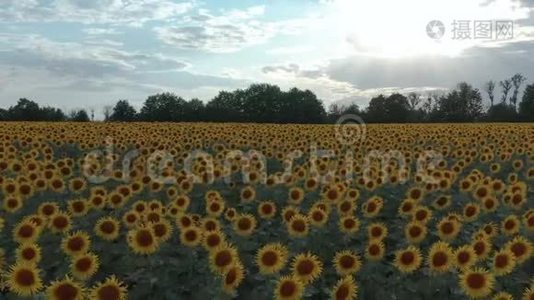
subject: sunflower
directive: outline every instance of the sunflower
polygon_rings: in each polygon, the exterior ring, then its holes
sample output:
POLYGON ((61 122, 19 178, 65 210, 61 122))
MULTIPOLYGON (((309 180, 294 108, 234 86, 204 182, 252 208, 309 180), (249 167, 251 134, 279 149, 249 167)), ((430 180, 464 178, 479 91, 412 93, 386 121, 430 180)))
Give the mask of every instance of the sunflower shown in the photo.
POLYGON ((229 221, 233 221, 236 216, 237 216, 237 212, 235 208, 227 208, 224 214, 225 219, 229 221))
POLYGON ((77 194, 82 192, 86 187, 86 181, 82 178, 74 178, 69 181, 69 190, 72 192, 77 194))
POLYGON ((482 260, 486 258, 492 250, 492 245, 488 238, 479 238, 474 240, 471 244, 477 256, 477 260, 482 260))
POLYGON ((474 189, 473 193, 473 197, 479 201, 491 194, 490 190, 487 186, 483 185, 480 185, 474 189))
POLYGON ((66 232, 70 229, 72 225, 72 221, 70 215, 66 213, 62 212, 58 212, 52 216, 48 224, 52 232, 57 233, 62 233, 66 232))
POLYGON ((212 231, 219 230, 221 227, 219 220, 215 218, 211 217, 204 217, 200 222, 200 227, 205 231, 212 231))
POLYGON ((37 210, 39 215, 41 215, 47 218, 49 218, 59 211, 59 206, 57 203, 53 202, 44 202, 40 204, 37 210))
POLYGON ((383 242, 381 241, 370 241, 366 248, 365 255, 368 260, 373 261, 380 261, 384 257, 385 251, 385 246, 383 242))
POLYGON ((344 216, 346 217, 342 217, 339 221, 339 227, 340 231, 346 234, 355 234, 359 231, 360 225, 360 220, 352 216, 344 216))
POLYGON ((134 253, 143 255, 152 254, 158 249, 159 245, 158 239, 155 235, 153 228, 149 227, 138 227, 138 228, 130 230, 127 235, 127 241, 129 246, 134 253))
POLYGON ((11 291, 20 296, 29 297, 38 293, 42 286, 42 280, 40 276, 40 270, 36 268, 33 264, 21 262, 10 267, 10 269, 7 275, 7 284, 11 291))
POLYGON ((251 235, 254 231, 257 225, 257 222, 253 215, 249 214, 241 214, 237 216, 233 222, 233 228, 234 230, 238 235, 247 237, 251 235))
POLYGON ((510 235, 514 235, 518 233, 520 229, 520 219, 515 215, 509 215, 503 220, 502 225, 501 227, 504 234, 510 236, 510 235))
POLYGON ((471 268, 476 262, 477 258, 477 255, 475 251, 471 245, 463 245, 455 250, 453 254, 454 256, 454 264, 458 269, 463 270, 471 268))
POLYGON ((242 264, 238 262, 233 265, 227 270, 225 272, 222 277, 223 281, 223 290, 230 295, 235 294, 235 291, 239 285, 240 285, 244 278, 245 273, 244 268, 242 264))
POLYGON ((283 220, 285 223, 289 223, 289 222, 294 215, 299 214, 299 210, 297 207, 291 206, 285 206, 281 213, 283 220))
POLYGON ((424 190, 418 187, 412 187, 414 188, 410 188, 406 193, 406 197, 409 199, 416 200, 414 201, 418 202, 424 198, 424 190))
POLYGON ((418 222, 414 222, 412 221, 406 225, 404 230, 405 236, 408 241, 413 244, 417 244, 424 240, 426 236, 428 231, 426 226, 423 224, 418 222))
POLYGON ((309 219, 307 216, 299 214, 295 214, 297 215, 292 216, 290 220, 287 224, 287 229, 290 236, 299 238, 307 236, 307 235, 309 231, 309 219))
POLYGON ((495 212, 497 209, 499 205, 499 201, 494 197, 492 196, 488 196, 481 200, 482 204, 482 207, 485 212, 495 212))
POLYGON ((394 265, 403 273, 412 273, 420 267, 422 260, 422 256, 419 249, 413 246, 408 246, 407 248, 399 250, 395 252, 395 256, 394 265))
POLYGON ((90 294, 90 299, 101 300, 123 300, 127 299, 127 290, 123 283, 114 276, 112 276, 107 278, 104 282, 99 283, 91 289, 90 294))
POLYGON ((451 200, 452 197, 448 195, 442 195, 437 198, 434 201, 432 205, 435 209, 439 210, 443 210, 447 208, 451 205, 452 201, 451 200))
POLYGON ((240 193, 240 198, 242 202, 247 203, 253 202, 256 196, 256 192, 254 188, 251 186, 247 186, 243 188, 240 193))
POLYGON ((416 208, 418 204, 416 200, 412 199, 404 199, 401 203, 398 209, 398 213, 402 216, 411 216, 415 208, 416 208))
POLYGON ((219 217, 223 212, 225 208, 225 203, 223 200, 214 199, 210 200, 209 200, 206 206, 206 211, 209 216, 215 217, 219 217))
POLYGON ((495 282, 495 278, 492 274, 485 270, 480 268, 476 268, 478 269, 464 271, 459 277, 460 286, 465 294, 472 298, 482 298, 488 296, 491 292, 495 282))
POLYGON ((420 222, 424 224, 431 220, 432 216, 432 211, 428 208, 424 206, 418 206, 418 207, 414 209, 414 211, 412 215, 412 220, 415 221, 420 222))
POLYGON ((340 200, 337 204, 337 210, 340 216, 344 216, 351 215, 353 214, 355 209, 356 209, 355 201, 350 199, 342 199, 344 200, 340 200))
POLYGON ((67 276, 65 279, 53 281, 47 288, 46 291, 47 299, 56 300, 80 300, 85 299, 85 291, 83 287, 78 283, 73 280, 67 276))
POLYGON ((453 253, 448 243, 440 241, 433 244, 430 249, 428 256, 427 263, 431 271, 437 273, 441 273, 448 272, 451 267, 453 260, 453 253))
POLYGON ((273 218, 276 214, 276 205, 274 202, 270 201, 263 201, 258 205, 257 210, 259 216, 263 219, 269 219, 273 218))
POLYGON ((223 274, 228 270, 236 263, 239 261, 237 250, 234 246, 227 244, 223 244, 212 250, 209 255, 209 260, 210 268, 214 273, 219 274, 223 274))
POLYGON ((66 254, 70 256, 74 256, 85 253, 89 250, 91 243, 89 235, 85 232, 81 231, 76 231, 78 232, 71 233, 67 236, 64 237, 61 243, 61 248, 66 254))
POLYGON ((293 187, 289 189, 288 194, 288 199, 290 204, 297 205, 301 204, 301 203, 304 199, 305 194, 303 189, 299 187, 293 187))
POLYGON ((194 221, 191 215, 187 214, 182 214, 181 216, 180 214, 176 221, 177 225, 180 229, 184 229, 189 227, 194 226, 194 221))
POLYGON ((288 249, 280 243, 271 243, 265 245, 258 250, 256 254, 256 263, 258 266, 261 274, 269 274, 276 273, 283 269, 286 264, 288 256, 288 249))
POLYGON ((513 240, 509 241, 505 246, 505 248, 511 251, 514 255, 516 259, 518 264, 521 264, 531 257, 533 250, 533 246, 531 242, 527 239, 521 236, 516 236, 513 240))
POLYGON ((451 241, 455 239, 460 231, 461 225, 459 222, 449 218, 443 218, 437 225, 438 233, 438 235, 442 241, 451 241))
POLYGON ((23 217, 22 222, 31 222, 35 224, 39 230, 43 230, 44 229, 47 222, 47 220, 43 217, 37 214, 31 214, 23 217))
POLYGON ((525 289, 522 295, 522 300, 532 300, 534 297, 534 285, 531 285, 531 286, 525 289))
POLYGON ((203 235, 202 231, 199 227, 195 226, 188 226, 190 227, 183 228, 181 229, 180 236, 180 242, 184 245, 188 247, 195 247, 199 245, 202 241, 202 237, 203 235))
POLYGON ((528 232, 533 233, 534 233, 534 213, 525 213, 524 215, 523 222, 524 226, 527 230, 528 232))
POLYGON ((119 221, 112 217, 105 217, 99 219, 96 223, 94 230, 97 236, 107 241, 113 241, 119 237, 120 223, 119 221))
POLYGON ((158 240, 159 243, 162 243, 170 239, 171 236, 173 231, 171 224, 166 219, 162 219, 158 222, 154 223, 149 223, 152 228, 155 235, 158 240))
POLYGON ((388 230, 384 223, 373 223, 369 225, 368 225, 367 229, 368 237, 371 240, 382 240, 387 236, 388 232, 388 230))
POLYGON ((482 229, 485 234, 489 237, 492 238, 498 235, 498 229, 497 225, 492 222, 489 223, 485 224, 482 229))
POLYGON ((89 203, 91 208, 99 209, 103 209, 105 207, 106 203, 106 199, 104 196, 100 195, 92 195, 89 199, 89 203))
POLYGON ((64 181, 60 178, 55 177, 50 180, 49 183, 50 188, 56 193, 61 194, 65 189, 65 185, 64 181))
POLYGON ((142 201, 136 201, 132 206, 135 211, 140 214, 142 214, 146 212, 148 208, 146 202, 142 201))
POLYGON ((334 185, 335 186, 328 186, 326 190, 323 194, 323 198, 329 203, 334 204, 338 202, 341 198, 342 197, 342 193, 340 192, 339 187, 334 185))
POLYGON ((351 250, 343 250, 336 253, 333 259, 333 263, 337 273, 342 276, 349 275, 357 272, 361 269, 362 263, 360 257, 351 250))
POLYGON ((468 221, 466 222, 471 222, 477 219, 481 210, 479 205, 475 203, 469 203, 465 205, 463 209, 463 220, 468 221))
POLYGON ((74 199, 76 200, 71 200, 67 202, 68 210, 69 214, 74 217, 80 217, 86 215, 89 210, 89 204, 86 200, 82 199, 74 199))
MULTIPOLYGON (((41 250, 39 246, 37 244, 33 243, 27 243, 19 246, 16 250, 16 254, 15 254, 17 262, 24 262, 35 265, 40 262, 41 258, 41 250)), ((0 264, 0 270, 2 267, 0 262, 0 264)))
POLYGON ((513 296, 510 294, 506 292, 500 292, 496 294, 490 299, 493 300, 514 300, 513 296))
POLYGON ((513 252, 510 250, 505 248, 495 253, 492 259, 493 273, 495 276, 499 276, 506 275, 512 272, 516 265, 516 259, 513 252))
POLYGON ((362 210, 363 212, 365 217, 371 218, 377 216, 382 209, 383 207, 383 202, 382 198, 378 197, 373 197, 368 200, 362 205, 362 210))
POLYGON ((100 265, 99 261, 98 256, 92 253, 87 253, 79 255, 72 258, 70 269, 73 276, 80 280, 87 280, 96 273, 100 265))
POLYGON ((226 238, 225 234, 221 231, 220 230, 217 230, 213 231, 206 231, 203 233, 202 240, 202 244, 205 249, 209 251, 210 251, 221 245, 226 242, 226 238))
POLYGON ((344 277, 339 280, 334 287, 331 294, 331 299, 336 300, 352 300, 357 298, 357 294, 358 290, 354 279, 351 275, 347 275, 349 276, 344 277))
POLYGON ((291 266, 292 273, 296 277, 301 281, 306 284, 313 282, 314 280, 318 278, 322 271, 322 263, 317 256, 309 252, 307 253, 303 253, 296 255, 293 259, 291 266))
POLYGON ((125 225, 126 227, 131 229, 137 225, 141 218, 139 214, 134 210, 133 210, 126 212, 122 217, 122 221, 125 225))
POLYGON ((42 230, 33 222, 29 221, 22 221, 17 224, 13 230, 13 240, 20 244, 31 243, 37 240, 42 230))
POLYGON ((9 213, 14 213, 21 209, 23 205, 23 200, 19 197, 15 195, 7 195, 7 196, 3 202, 3 208, 9 213))
POLYGON ((277 300, 292 300, 301 299, 303 295, 304 289, 304 284, 295 276, 283 276, 277 281, 274 293, 274 298, 277 300))
POLYGON ((310 222, 310 224, 316 227, 323 227, 326 223, 328 220, 328 213, 324 210, 318 207, 312 207, 308 213, 308 218, 310 222))

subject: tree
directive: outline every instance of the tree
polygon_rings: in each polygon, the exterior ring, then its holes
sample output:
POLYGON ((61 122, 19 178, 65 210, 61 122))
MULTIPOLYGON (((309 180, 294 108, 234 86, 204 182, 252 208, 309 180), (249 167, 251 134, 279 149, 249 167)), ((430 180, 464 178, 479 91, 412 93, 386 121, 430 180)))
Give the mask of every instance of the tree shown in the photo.
POLYGON ((437 104, 437 115, 438 119, 435 121, 456 122, 471 122, 477 120, 482 114, 482 98, 478 89, 475 89, 470 85, 464 82, 458 84, 456 89, 452 91, 445 96, 440 97, 437 104))
POLYGON ((6 121, 10 120, 8 118, 8 111, 4 109, 0 108, 0 121, 6 121))
POLYGON ((493 80, 491 80, 486 83, 484 88, 490 100, 490 104, 492 108, 494 104, 494 99, 495 83, 493 80))
POLYGON ((372 98, 366 111, 367 117, 368 122, 385 123, 400 123, 408 121, 410 117, 410 105, 406 96, 398 93, 395 93, 387 97, 380 95, 376 97, 372 98))
POLYGON ((113 108, 112 113, 109 115, 108 120, 117 122, 128 122, 135 121, 137 118, 137 113, 134 107, 130 105, 128 101, 126 100, 119 100, 113 108))
POLYGON ((518 73, 511 78, 511 80, 513 87, 513 91, 512 95, 510 99, 511 104, 515 107, 514 108, 517 106, 517 102, 518 98, 519 90, 521 86, 526 80, 526 79, 522 74, 518 73))
POLYGON ((141 120, 152 122, 156 121, 161 122, 175 122, 184 121, 184 117, 185 115, 184 110, 186 102, 185 100, 172 93, 163 93, 148 97, 141 110, 139 116, 141 120))
POLYGON ((103 111, 104 117, 104 121, 109 121, 110 119, 110 117, 112 113, 113 107, 110 105, 106 105, 105 107, 104 105, 103 111))
MULTIPOLYGON (((275 122, 285 118, 280 115, 282 103, 282 93, 279 87, 275 85, 265 84, 253 84, 244 91, 242 106, 243 104, 243 111, 248 121, 259 123, 275 122)), ((287 100, 293 100, 286 97, 287 100)))
POLYGON ((90 120, 89 116, 86 110, 82 109, 78 110, 72 110, 69 116, 69 120, 75 122, 89 122, 90 120))
POLYGON ((316 95, 309 90, 300 90, 296 88, 292 88, 287 92, 282 92, 280 96, 281 98, 274 103, 276 108, 275 112, 277 116, 275 119, 277 123, 289 123, 312 124, 318 124, 326 122, 326 113, 322 101, 318 99, 316 95))
POLYGON ((57 108, 49 107, 48 106, 40 109, 41 110, 42 118, 46 121, 51 121, 55 122, 64 121, 68 118, 67 117, 63 112, 63 111, 57 108))
POLYGON ((502 103, 506 103, 510 89, 512 88, 512 81, 509 79, 507 79, 503 81, 498 82, 502 89, 502 94, 501 101, 502 103))
POLYGON ((408 102, 410 105, 411 110, 416 110, 419 105, 421 102, 421 95, 417 93, 413 92, 410 92, 408 95, 408 102))
POLYGON ((490 107, 488 111, 487 116, 488 121, 499 122, 508 122, 518 120, 518 115, 515 106, 504 103, 500 103, 496 105, 491 107, 490 107))
POLYGON ((237 90, 233 92, 220 91, 218 95, 211 100, 206 104, 206 116, 208 120, 216 122, 241 122, 245 121, 245 118, 242 105, 244 90, 237 90))
POLYGON ((204 121, 205 119, 205 107, 204 103, 200 100, 196 98, 195 98, 185 103, 185 121, 191 122, 195 122, 204 121))
POLYGON ((523 94, 522 101, 520 102, 519 109, 521 115, 526 119, 530 121, 534 121, 534 82, 533 84, 527 85, 527 86, 523 94))
POLYGON ((15 121, 44 121, 39 105, 35 102, 21 97, 15 106, 10 107, 8 111, 9 119, 15 121))

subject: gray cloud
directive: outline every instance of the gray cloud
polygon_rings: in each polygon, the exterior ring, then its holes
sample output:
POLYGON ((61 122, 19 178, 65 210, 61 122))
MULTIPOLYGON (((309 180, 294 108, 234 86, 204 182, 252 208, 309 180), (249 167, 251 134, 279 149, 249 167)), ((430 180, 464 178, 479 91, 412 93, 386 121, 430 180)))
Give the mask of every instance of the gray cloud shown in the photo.
POLYGON ((360 89, 366 89, 393 86, 409 87, 418 86, 431 86, 452 87, 459 81, 468 81, 478 86, 490 79, 498 80, 509 77, 518 71, 534 81, 534 71, 531 67, 534 63, 534 58, 531 54, 534 50, 534 43, 516 43, 503 48, 472 48, 462 56, 454 57, 435 56, 431 57, 419 57, 415 59, 392 60, 366 57, 352 57, 331 61, 330 65, 325 68, 325 73, 334 80, 352 83, 360 89))

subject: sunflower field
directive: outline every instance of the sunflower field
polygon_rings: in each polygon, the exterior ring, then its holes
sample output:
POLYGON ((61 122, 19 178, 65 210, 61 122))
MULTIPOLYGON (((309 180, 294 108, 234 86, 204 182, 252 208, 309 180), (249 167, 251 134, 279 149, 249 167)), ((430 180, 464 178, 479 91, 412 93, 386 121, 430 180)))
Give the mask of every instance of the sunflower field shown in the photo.
POLYGON ((300 125, 136 123, 12 123, 0 123, 0 298, 5 299, 423 299, 534 299, 534 126, 529 124, 499 124, 367 125, 364 137, 361 128, 343 127, 343 134, 358 137, 350 142, 340 136, 335 125, 300 125))

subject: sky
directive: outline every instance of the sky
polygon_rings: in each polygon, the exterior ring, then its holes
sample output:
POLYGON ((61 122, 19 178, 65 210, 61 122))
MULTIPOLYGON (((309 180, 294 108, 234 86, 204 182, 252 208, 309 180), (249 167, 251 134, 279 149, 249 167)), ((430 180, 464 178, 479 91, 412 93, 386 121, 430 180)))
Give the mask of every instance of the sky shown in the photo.
POLYGON ((534 82, 534 0, 264 0, 214 1, 142 0, 0 0, 0 107, 8 107, 24 96, 43 105, 59 107, 67 111, 81 108, 94 110, 98 116, 105 105, 113 105, 118 99, 127 99, 139 109, 147 96, 161 92, 173 92, 187 99, 198 98, 206 102, 221 90, 232 90, 263 82, 279 85, 284 90, 294 87, 313 90, 328 105, 332 103, 356 103, 364 108, 372 96, 383 93, 418 91, 422 94, 447 91, 461 81, 466 81, 481 89, 486 81, 492 79, 498 81, 521 72, 529 83, 534 82))

